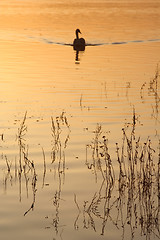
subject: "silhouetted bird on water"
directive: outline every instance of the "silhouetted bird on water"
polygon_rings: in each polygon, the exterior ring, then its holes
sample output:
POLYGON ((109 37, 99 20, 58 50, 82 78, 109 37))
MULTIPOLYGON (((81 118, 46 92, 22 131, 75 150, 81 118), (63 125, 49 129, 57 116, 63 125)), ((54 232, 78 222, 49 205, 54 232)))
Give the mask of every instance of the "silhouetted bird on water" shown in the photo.
POLYGON ((85 39, 83 38, 79 38, 79 32, 81 35, 81 31, 78 29, 76 29, 75 34, 76 32, 76 37, 73 42, 73 46, 74 50, 79 51, 84 51, 85 49, 85 39))

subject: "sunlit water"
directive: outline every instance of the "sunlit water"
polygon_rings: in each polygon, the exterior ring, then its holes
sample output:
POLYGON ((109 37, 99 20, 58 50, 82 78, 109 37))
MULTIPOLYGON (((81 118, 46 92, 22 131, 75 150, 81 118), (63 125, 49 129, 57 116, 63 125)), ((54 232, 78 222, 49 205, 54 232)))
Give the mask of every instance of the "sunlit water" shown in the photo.
POLYGON ((159 239, 160 202, 158 192, 160 186, 158 171, 158 164, 160 124, 159 108, 160 104, 160 66, 158 66, 160 58, 160 5, 158 1, 121 1, 42 1, 30 0, 21 1, 1 0, 0 5, 0 137, 0 235, 3 240, 16 239, 62 239, 66 240, 73 239, 159 239), (137 148, 138 153, 136 169, 144 170, 151 169, 144 187, 137 191, 132 186, 141 186, 140 176, 126 180, 125 194, 119 195, 119 167, 116 142, 120 149, 118 153, 124 157, 128 176, 131 170, 128 166, 130 148, 135 160, 137 148), (77 53, 73 49, 72 45, 76 28, 80 28, 82 33, 87 42, 85 51, 77 53), (104 165, 104 153, 111 158, 111 165, 106 169, 104 165), (132 139, 130 147, 127 151, 127 140, 132 139), (123 127, 127 137, 123 143, 124 136, 123 127), (141 165, 146 159, 151 161, 141 165), (134 180, 131 186, 129 180, 134 180), (150 177, 153 178, 149 186, 150 177), (108 189, 112 190, 108 196, 108 189), (136 142, 140 145, 136 148, 136 142), (133 198, 130 196, 133 190, 133 198))

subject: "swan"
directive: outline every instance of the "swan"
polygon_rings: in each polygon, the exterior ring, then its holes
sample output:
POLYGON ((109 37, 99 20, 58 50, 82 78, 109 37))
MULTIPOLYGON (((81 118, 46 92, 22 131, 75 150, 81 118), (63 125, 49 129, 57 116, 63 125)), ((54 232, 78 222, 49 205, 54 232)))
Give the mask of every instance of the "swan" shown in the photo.
POLYGON ((76 32, 76 37, 73 42, 73 46, 74 50, 80 51, 84 51, 85 49, 85 39, 83 38, 79 38, 79 32, 81 35, 81 31, 78 29, 76 29, 75 34, 76 32))

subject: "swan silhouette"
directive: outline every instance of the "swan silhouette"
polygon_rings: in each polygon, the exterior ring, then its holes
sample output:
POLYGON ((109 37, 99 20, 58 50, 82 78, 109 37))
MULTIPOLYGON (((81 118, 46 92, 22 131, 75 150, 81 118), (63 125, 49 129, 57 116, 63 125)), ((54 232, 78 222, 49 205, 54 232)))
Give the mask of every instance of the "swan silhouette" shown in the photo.
POLYGON ((81 31, 78 29, 76 29, 75 34, 76 32, 76 37, 73 42, 73 46, 74 50, 79 51, 84 51, 85 49, 85 39, 83 38, 79 38, 79 32, 81 35, 81 31))

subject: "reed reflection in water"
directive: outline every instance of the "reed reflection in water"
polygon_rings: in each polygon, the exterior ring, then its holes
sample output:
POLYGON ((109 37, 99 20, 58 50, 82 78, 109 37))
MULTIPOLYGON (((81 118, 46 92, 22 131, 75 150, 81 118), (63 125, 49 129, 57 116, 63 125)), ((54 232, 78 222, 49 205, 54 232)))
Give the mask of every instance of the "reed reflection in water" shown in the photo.
MULTIPOLYGON (((137 231, 146 237, 146 239, 150 239, 155 236, 159 238, 160 204, 160 139, 157 138, 158 146, 158 150, 152 149, 152 140, 148 137, 145 143, 141 143, 140 136, 136 136, 136 126, 138 122, 134 109, 132 123, 126 125, 122 130, 122 143, 116 143, 116 152, 114 157, 109 154, 109 143, 102 126, 97 125, 92 142, 86 146, 86 167, 91 171, 94 176, 93 182, 101 181, 100 187, 90 200, 84 200, 83 207, 80 207, 78 203, 78 196, 74 195, 73 201, 78 209, 78 215, 73 223, 75 230, 80 230, 80 220, 83 224, 83 228, 88 229, 92 229, 96 232, 101 224, 101 229, 100 234, 105 235, 108 222, 112 223, 122 235, 122 239, 126 239, 126 233, 128 236, 128 228, 130 228, 131 239, 133 239, 137 231), (112 158, 116 157, 119 168, 115 169, 112 163, 112 158), (97 218, 101 223, 96 226, 97 218), (125 232, 127 228, 127 233, 125 232)), ((8 180, 12 186, 14 179, 18 179, 19 185, 19 201, 21 201, 22 196, 22 176, 24 177, 27 195, 30 187, 32 190, 33 200, 30 207, 24 212, 25 217, 31 210, 33 211, 36 204, 37 181, 38 181, 35 164, 29 158, 28 148, 25 143, 25 136, 27 129, 25 121, 27 116, 26 113, 18 131, 19 161, 13 166, 6 156, 1 157, 6 163, 6 173, 4 179, 4 187, 7 192, 8 180)), ((53 217, 51 224, 54 228, 57 235, 59 232, 59 218, 60 204, 63 204, 62 194, 65 174, 65 150, 69 138, 68 134, 63 143, 61 138, 62 128, 66 127, 70 134, 70 127, 66 117, 63 112, 54 122, 53 117, 51 122, 52 130, 51 128, 53 138, 51 156, 55 171, 58 177, 58 187, 53 195, 52 202, 55 208, 55 217, 53 217)), ((46 169, 44 172, 43 185, 45 181, 46 169)))
MULTIPOLYGON (((109 144, 109 132, 104 131, 102 125, 97 124, 92 141, 86 145, 86 159, 83 163, 89 171, 88 174, 92 173, 93 177, 93 184, 100 183, 96 192, 89 199, 85 199, 79 204, 79 196, 72 191, 72 200, 75 205, 74 211, 78 210, 78 214, 72 223, 67 223, 72 225, 76 231, 80 231, 81 228, 91 230, 99 234, 105 236, 108 226, 113 225, 121 235, 121 239, 127 239, 130 231, 130 239, 136 239, 137 233, 146 238, 146 239, 159 238, 160 230, 159 228, 160 214, 160 139, 156 135, 156 148, 152 148, 152 140, 149 136, 143 143, 140 136, 136 134, 136 129, 140 123, 135 107, 133 110, 132 121, 125 124, 122 130, 122 142, 115 143, 115 154, 111 154, 109 144), (112 163, 116 160, 118 167, 112 163)), ((45 218, 50 223, 45 230, 53 228, 56 235, 62 237, 62 233, 65 232, 65 226, 60 225, 62 213, 61 206, 66 202, 62 197, 64 183, 65 185, 66 163, 65 152, 68 145, 71 133, 71 127, 68 121, 67 114, 63 112, 55 118, 51 117, 51 135, 52 137, 50 155, 51 153, 51 161, 49 166, 47 166, 45 152, 42 147, 42 158, 43 170, 40 171, 36 169, 36 165, 29 154, 29 147, 26 143, 25 139, 27 132, 27 111, 18 129, 17 138, 17 142, 19 150, 19 155, 14 159, 19 159, 13 164, 7 156, 2 154, 1 159, 6 162, 6 167, 3 184, 7 193, 7 186, 10 182, 11 186, 18 180, 19 186, 19 200, 21 203, 22 195, 22 182, 25 182, 26 192, 26 197, 29 198, 29 188, 32 192, 32 200, 30 206, 23 213, 25 217, 36 208, 36 204, 39 200, 36 195, 41 185, 43 188, 51 184, 46 182, 47 175, 50 170, 55 177, 51 179, 58 187, 52 193, 52 197, 47 200, 51 201, 55 209, 51 215, 46 215, 45 218), (38 183, 42 174, 42 185, 38 183)), ((157 88, 156 82, 159 76, 156 71, 156 75, 150 83, 153 93, 157 88)), ((155 93, 156 99, 155 107, 157 105, 157 97, 155 93)))
MULTIPOLYGON (((102 131, 102 127, 98 125, 95 131, 95 136, 93 139, 92 143, 86 146, 86 164, 88 168, 94 175, 97 182, 97 175, 100 174, 102 179, 102 183, 98 192, 95 193, 91 201, 84 201, 83 218, 84 228, 91 228, 96 232, 96 217, 101 221, 101 234, 104 235, 109 221, 122 233, 122 239, 127 239, 128 235, 128 230, 126 234, 126 229, 130 228, 130 239, 133 239, 138 232, 147 239, 151 239, 155 237, 159 238, 160 230, 159 226, 160 216, 160 166, 160 139, 157 137, 157 150, 153 149, 151 140, 148 136, 145 143, 141 142, 141 137, 136 135, 136 127, 138 120, 134 109, 132 123, 126 125, 122 130, 123 135, 122 139, 122 143, 116 143, 117 161, 119 165, 119 169, 115 172, 112 163, 111 157, 109 153, 108 140, 102 131)), ((76 219, 76 221, 76 227, 78 224, 76 219)))

